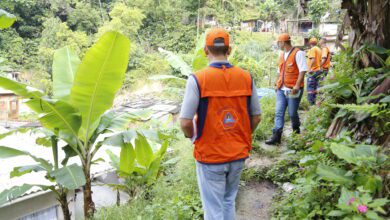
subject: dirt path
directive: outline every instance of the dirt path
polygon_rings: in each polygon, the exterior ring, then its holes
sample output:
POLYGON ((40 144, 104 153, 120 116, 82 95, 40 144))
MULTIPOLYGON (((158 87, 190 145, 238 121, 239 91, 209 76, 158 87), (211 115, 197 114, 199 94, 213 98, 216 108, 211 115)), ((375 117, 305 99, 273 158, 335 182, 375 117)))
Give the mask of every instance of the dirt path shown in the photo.
MULTIPOLYGON (((239 190, 236 202, 236 220, 266 220, 271 219, 271 213, 272 199, 276 192, 277 186, 271 182, 266 180, 264 181, 257 181, 253 180, 246 183, 245 186, 241 186, 239 190)), ((264 143, 264 141, 260 143, 260 147, 266 152, 272 152, 272 157, 267 156, 267 154, 261 155, 256 153, 252 154, 250 158, 246 162, 246 167, 252 169, 260 169, 272 166, 275 163, 283 157, 282 153, 287 150, 285 143, 285 137, 284 140, 280 146, 271 146, 264 143)), ((284 133, 284 137, 290 136, 292 132, 291 127, 289 122, 287 122, 285 128, 284 133)))
POLYGON ((271 215, 270 210, 272 202, 272 198, 276 191, 276 186, 268 181, 258 182, 252 181, 254 182, 250 182, 245 186, 240 189, 237 199, 237 211, 236 216, 237 214, 236 220, 261 220, 270 219, 271 215))
MULTIPOLYGON (((272 199, 276 191, 277 187, 272 183, 268 181, 263 181, 251 180, 248 182, 246 182, 244 186, 240 186, 236 202, 236 220, 263 220, 270 219, 271 215, 270 211, 272 203, 272 199)), ((258 170, 266 168, 272 166, 276 161, 277 163, 278 158, 271 158, 257 154, 253 154, 246 162, 246 167, 250 169, 254 169, 258 170)))

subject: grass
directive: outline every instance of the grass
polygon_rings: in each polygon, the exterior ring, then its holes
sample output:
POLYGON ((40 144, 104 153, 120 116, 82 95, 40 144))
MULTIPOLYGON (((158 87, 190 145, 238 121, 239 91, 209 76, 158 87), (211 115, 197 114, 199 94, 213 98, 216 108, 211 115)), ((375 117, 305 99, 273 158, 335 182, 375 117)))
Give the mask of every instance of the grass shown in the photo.
POLYGON ((195 168, 195 161, 192 155, 193 148, 188 140, 181 138, 172 144, 173 153, 169 154, 163 164, 162 174, 157 180, 142 197, 133 199, 130 203, 120 206, 114 206, 100 209, 94 219, 100 219, 109 220, 114 219, 118 220, 137 219, 145 220, 158 219, 202 219, 203 214, 202 211, 200 198, 197 184, 195 168))
POLYGON ((260 103, 262 111, 262 116, 261 114, 262 119, 254 135, 254 140, 259 141, 267 139, 272 133, 272 129, 274 125, 275 107, 276 97, 274 96, 265 96, 260 99, 260 103))

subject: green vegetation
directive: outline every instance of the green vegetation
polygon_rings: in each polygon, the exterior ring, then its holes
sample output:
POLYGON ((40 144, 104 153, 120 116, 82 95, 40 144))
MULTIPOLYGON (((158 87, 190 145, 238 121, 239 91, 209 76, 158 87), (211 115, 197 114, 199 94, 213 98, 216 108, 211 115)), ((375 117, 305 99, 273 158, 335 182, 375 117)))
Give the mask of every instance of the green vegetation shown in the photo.
MULTIPOLYGON (((90 219, 203 219, 191 144, 181 135, 176 122, 170 128, 159 122, 135 122, 136 119, 150 119, 150 112, 119 113, 112 110, 114 99, 120 99, 144 87, 158 87, 151 96, 181 101, 186 80, 190 74, 208 64, 203 50, 205 33, 213 22, 230 30, 233 50, 229 58, 230 62, 251 72, 257 87, 273 88, 275 83, 279 53, 274 42, 277 34, 241 30, 241 21, 256 20, 271 21, 275 27, 284 20, 307 16, 317 25, 328 9, 332 21, 339 21, 345 13, 340 11, 340 1, 313 0, 306 3, 306 14, 297 9, 297 1, 265 0, 261 1, 219 0, 191 0, 187 1, 165 0, 94 0, 90 1, 72 0, 8 0, 0 3, 0 86, 24 98, 34 113, 21 117, 32 121, 39 120, 44 128, 32 131, 44 135, 36 140, 37 144, 52 148, 53 164, 32 154, 10 147, 0 146, 0 159, 23 155, 32 157, 36 164, 15 167, 10 176, 14 177, 33 172, 44 172, 52 184, 37 186, 55 192, 61 204, 66 219, 70 219, 66 196, 69 191, 83 186, 85 218, 90 219), (114 189, 124 191, 131 199, 123 205, 108 207, 95 211, 91 190, 90 164, 100 161, 94 157, 103 145, 122 148, 119 155, 107 151, 118 176, 124 180, 121 184, 109 184, 114 189), (20 72, 19 81, 9 80, 3 73, 20 72), (69 157, 78 157, 81 165, 67 164, 69 157), (57 154, 63 149, 67 157, 60 161, 57 154), (67 143, 62 149, 58 147, 59 141, 67 143), (130 122, 134 123, 135 129, 127 129, 130 122), (70 175, 78 176, 77 181, 71 181, 70 175)), ((384 219, 389 216, 389 150, 386 144, 390 130, 389 94, 385 92, 374 93, 379 83, 389 78, 390 54, 388 49, 364 41, 363 45, 339 53, 333 57, 334 67, 321 87, 317 105, 309 107, 305 94, 300 109, 303 113, 302 133, 285 138, 288 151, 281 154, 279 149, 268 151, 260 147, 262 141, 271 135, 275 110, 275 97, 272 95, 261 97, 262 121, 254 135, 254 153, 277 161, 269 167, 258 169, 246 169, 243 174, 242 185, 249 181, 272 181, 280 190, 274 198, 272 219, 384 219), (284 183, 292 183, 293 189, 287 192, 281 190, 284 183)), ((32 185, 26 184, 0 192, 0 204, 5 203, 31 189, 32 185)), ((26 128, 0 134, 0 139, 18 132, 27 132, 26 128)), ((299 46, 303 43, 302 36, 292 36, 293 44, 299 46)), ((321 37, 316 27, 308 35, 321 37)), ((353 42, 357 42, 371 34, 366 32, 353 42)))
POLYGON ((296 151, 295 155, 289 158, 296 161, 293 167, 288 163, 283 171, 273 176, 278 177, 287 173, 291 176, 284 180, 292 183, 295 187, 291 193, 285 193, 276 199, 274 205, 274 219, 338 219, 342 218, 351 219, 381 219, 388 214, 385 207, 388 207, 390 190, 385 186, 389 181, 385 171, 389 169, 388 149, 375 145, 375 140, 380 140, 382 136, 388 132, 388 124, 382 117, 388 117, 389 111, 387 99, 384 95, 372 97, 369 92, 375 86, 371 82, 378 77, 384 77, 388 74, 386 65, 376 69, 372 68, 357 70, 354 64, 355 59, 348 50, 334 57, 337 63, 332 74, 321 89, 323 93, 318 106, 312 106, 306 116, 305 125, 305 130, 302 135, 295 135, 288 143, 288 147, 296 151), (328 129, 332 120, 348 122, 348 126, 336 136, 327 138, 328 129), (359 124, 373 126, 371 131, 365 130, 365 135, 372 134, 371 138, 362 138, 356 129, 359 124), (373 99, 383 99, 377 104, 367 102, 373 99), (345 104, 333 104, 339 101, 344 100, 345 104))
MULTIPOLYGON (((182 137, 171 143, 173 153, 168 154, 164 159, 162 163, 162 176, 157 179, 154 183, 147 188, 143 187, 141 191, 128 202, 130 203, 117 207, 102 208, 97 214, 96 219, 182 219, 202 219, 203 214, 196 180, 195 165, 195 161, 192 155, 193 148, 189 142, 182 137)), ((174 132, 179 132, 176 127, 174 132)))

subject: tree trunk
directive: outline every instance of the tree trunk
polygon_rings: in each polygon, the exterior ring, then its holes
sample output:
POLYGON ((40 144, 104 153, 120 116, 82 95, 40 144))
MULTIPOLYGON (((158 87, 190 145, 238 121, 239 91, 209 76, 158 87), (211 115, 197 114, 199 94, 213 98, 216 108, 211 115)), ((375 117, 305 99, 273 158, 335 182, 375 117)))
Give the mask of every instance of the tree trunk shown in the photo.
POLYGON ((116 205, 119 206, 120 206, 120 192, 118 188, 117 191, 117 196, 116 205))
MULTIPOLYGON (((349 43, 354 52, 357 50, 364 44, 374 44, 386 48, 390 48, 390 28, 390 12, 390 0, 371 0, 359 1, 347 0, 343 0, 341 6, 342 9, 347 9, 347 18, 349 18, 348 24, 351 28, 349 34, 349 43)), ((362 59, 361 64, 362 67, 374 66, 375 68, 379 64, 378 60, 369 53, 366 58, 362 59)))
MULTIPOLYGON (((337 38, 338 42, 342 40, 344 28, 349 28, 349 45, 354 53, 360 49, 358 57, 360 58, 356 64, 359 69, 370 67, 379 68, 383 65, 380 60, 381 59, 386 58, 379 54, 375 54, 375 52, 368 49, 361 49, 365 45, 373 45, 389 49, 390 47, 390 12, 390 0, 363 0, 359 1, 351 0, 342 0, 341 7, 342 9, 346 9, 346 13, 342 27, 341 27, 337 38)), ((351 127, 347 121, 339 118, 334 120, 328 130, 327 137, 332 137, 336 135, 344 128, 352 129, 355 133, 354 137, 358 140, 365 140, 369 137, 372 141, 372 143, 380 145, 386 142, 390 135, 375 136, 377 132, 371 121, 368 121, 361 123, 354 127, 351 127)), ((372 90, 370 96, 382 94, 389 94, 390 90, 390 78, 386 78, 378 82, 372 90)), ((377 103, 380 99, 375 99, 369 100, 369 103, 377 103)), ((384 74, 382 72, 377 74, 384 74)))
POLYGON ((71 215, 68 205, 67 197, 67 193, 63 191, 63 192, 60 193, 58 200, 60 203, 64 218, 64 220, 71 220, 71 215))
POLYGON ((84 172, 86 180, 86 183, 84 187, 83 186, 84 204, 84 215, 85 219, 91 219, 93 216, 95 212, 95 205, 92 199, 92 192, 91 188, 92 182, 90 172, 90 167, 87 162, 87 164, 84 168, 84 172))

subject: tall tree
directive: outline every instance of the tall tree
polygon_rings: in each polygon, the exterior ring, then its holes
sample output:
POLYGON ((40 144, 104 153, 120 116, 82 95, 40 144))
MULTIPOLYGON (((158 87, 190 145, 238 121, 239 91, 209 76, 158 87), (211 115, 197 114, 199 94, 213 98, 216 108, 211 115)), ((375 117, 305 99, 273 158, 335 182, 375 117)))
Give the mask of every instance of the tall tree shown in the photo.
MULTIPOLYGON (((347 9, 347 13, 344 20, 345 23, 350 24, 349 41, 351 48, 355 51, 359 49, 364 44, 374 44, 386 48, 390 48, 390 12, 390 1, 386 0, 381 1, 371 0, 358 1, 350 0, 343 0, 341 7, 343 9, 347 9)), ((363 67, 376 66, 379 64, 377 58, 371 54, 366 54, 361 60, 363 67)))
MULTIPOLYGON (((381 1, 369 0, 360 1, 348 0, 343 0, 341 4, 341 9, 346 9, 346 13, 342 27, 349 27, 349 45, 356 59, 354 65, 356 69, 364 71, 375 70, 372 74, 355 82, 351 87, 358 85, 354 92, 356 94, 356 104, 360 105, 365 104, 373 104, 366 106, 373 107, 380 107, 378 102, 385 103, 389 101, 378 98, 388 95, 390 91, 390 81, 389 72, 390 60, 389 55, 390 41, 390 28, 390 1, 386 0, 381 1), (360 92, 364 90, 368 90, 368 94, 363 97, 360 92), (368 101, 362 101, 363 98, 368 101)), ((373 143, 386 145, 390 140, 390 135, 386 130, 386 123, 379 129, 374 125, 376 120, 373 116, 366 118, 358 121, 358 122, 353 130, 358 140, 364 140, 369 138, 373 143), (386 131, 382 135, 381 130, 386 131)), ((328 131, 327 136, 332 136, 337 134, 344 128, 351 128, 348 120, 341 117, 333 121, 328 131)), ((340 102, 355 103, 352 98, 340 102)), ((338 38, 343 38, 343 29, 341 29, 338 38)), ((356 73, 351 73, 352 78, 356 77, 356 73)))

